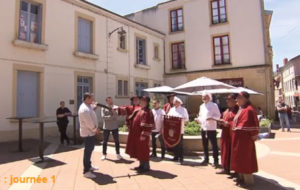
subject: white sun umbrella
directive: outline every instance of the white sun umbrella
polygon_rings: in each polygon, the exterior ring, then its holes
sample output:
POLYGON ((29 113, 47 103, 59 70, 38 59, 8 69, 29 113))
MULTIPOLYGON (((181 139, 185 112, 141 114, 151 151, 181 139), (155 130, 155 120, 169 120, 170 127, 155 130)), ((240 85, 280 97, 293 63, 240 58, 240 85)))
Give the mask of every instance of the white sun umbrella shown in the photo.
POLYGON ((247 88, 241 87, 236 87, 238 88, 226 89, 225 88, 219 89, 215 89, 200 91, 192 93, 192 95, 201 95, 205 92, 213 94, 224 94, 235 93, 239 93, 245 91, 249 93, 249 94, 258 95, 263 95, 263 94, 247 88))
POLYGON ((158 87, 148 88, 143 90, 143 91, 151 93, 172 93, 173 89, 172 87, 166 86, 160 86, 158 87))
POLYGON ((174 94, 185 95, 193 95, 190 93, 184 92, 180 92, 174 91, 174 88, 167 86, 161 86, 157 87, 149 88, 142 90, 149 93, 169 94, 174 93, 174 94))
POLYGON ((175 88, 174 87, 174 91, 179 91, 183 92, 194 93, 200 91, 216 89, 232 89, 237 88, 233 86, 216 80, 205 77, 201 77, 186 83, 175 88))

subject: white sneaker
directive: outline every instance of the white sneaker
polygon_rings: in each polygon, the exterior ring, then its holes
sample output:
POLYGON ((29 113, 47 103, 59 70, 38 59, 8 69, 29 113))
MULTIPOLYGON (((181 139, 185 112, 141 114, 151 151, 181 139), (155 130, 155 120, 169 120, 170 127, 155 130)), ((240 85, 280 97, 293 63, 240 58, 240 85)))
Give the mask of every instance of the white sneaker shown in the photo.
POLYGON ((101 158, 101 160, 105 160, 106 159, 106 155, 103 155, 101 158))
POLYGON ((96 175, 95 175, 89 171, 90 172, 86 172, 84 175, 84 177, 91 179, 95 179, 96 177, 96 175))
POLYGON ((99 170, 99 168, 92 166, 91 165, 90 171, 95 171, 99 170))
POLYGON ((117 154, 117 158, 118 160, 122 160, 124 158, 119 154, 117 154))

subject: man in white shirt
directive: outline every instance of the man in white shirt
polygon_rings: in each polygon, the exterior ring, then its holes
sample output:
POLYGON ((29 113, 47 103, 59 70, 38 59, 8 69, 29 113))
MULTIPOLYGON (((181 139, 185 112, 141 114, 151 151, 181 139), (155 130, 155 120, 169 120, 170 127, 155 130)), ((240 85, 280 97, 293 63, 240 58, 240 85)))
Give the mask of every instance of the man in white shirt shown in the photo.
POLYGON ((156 150, 156 138, 158 135, 159 142, 160 140, 161 150, 161 158, 164 159, 165 153, 165 146, 164 141, 161 134, 162 130, 164 115, 166 115, 164 110, 159 107, 159 100, 154 100, 153 102, 153 106, 154 108, 152 109, 153 117, 154 115, 155 128, 156 129, 152 130, 152 152, 151 157, 157 157, 156 150))
POLYGON ((83 138, 85 146, 84 151, 84 156, 83 160, 84 164, 84 169, 83 173, 86 178, 96 178, 96 176, 90 171, 94 171, 99 169, 91 166, 91 156, 94 149, 96 139, 95 135, 99 133, 98 124, 98 120, 92 104, 94 100, 94 99, 93 95, 89 93, 85 93, 83 102, 84 101, 80 106, 78 112, 79 119, 80 125, 80 136, 83 138))
POLYGON ((174 153, 175 155, 173 159, 174 161, 178 161, 179 160, 182 165, 183 161, 183 140, 184 128, 185 124, 189 121, 189 116, 187 111, 186 108, 185 108, 181 106, 183 102, 177 97, 174 97, 174 107, 171 108, 167 115, 170 116, 172 116, 182 118, 181 122, 181 138, 180 142, 174 149, 174 153))
POLYGON ((202 145, 203 143, 204 152, 204 156, 205 154, 204 160, 201 164, 206 165, 209 163, 208 144, 208 140, 211 142, 213 150, 214 164, 212 164, 216 167, 218 167, 218 148, 216 134, 217 124, 217 120, 219 120, 221 116, 218 106, 214 103, 212 101, 212 95, 208 93, 203 93, 202 98, 203 103, 200 107, 199 114, 198 118, 195 118, 196 122, 197 122, 201 125, 202 145))

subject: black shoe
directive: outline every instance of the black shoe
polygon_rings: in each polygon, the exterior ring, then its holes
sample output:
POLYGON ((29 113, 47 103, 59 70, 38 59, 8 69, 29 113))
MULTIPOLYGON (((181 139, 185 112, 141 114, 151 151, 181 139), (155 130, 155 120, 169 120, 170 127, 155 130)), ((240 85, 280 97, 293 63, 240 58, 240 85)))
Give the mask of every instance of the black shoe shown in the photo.
POLYGON ((181 165, 183 164, 184 160, 183 158, 180 158, 179 161, 181 165))
POLYGON ((141 166, 137 166, 137 167, 132 168, 132 170, 137 170, 141 169, 141 166))
POLYGON ((150 156, 150 157, 155 158, 157 157, 157 155, 152 153, 150 156))
POLYGON ((237 176, 239 175, 235 172, 236 173, 231 173, 229 177, 227 178, 231 179, 239 177, 237 176))
POLYGON ((142 174, 140 173, 145 173, 151 170, 149 169, 151 168, 139 168, 137 171, 137 173, 142 174))
POLYGON ((218 168, 220 168, 220 165, 217 163, 215 163, 211 165, 213 166, 213 167, 217 169, 218 168))
POLYGON ((208 160, 204 160, 200 162, 200 165, 205 166, 209 165, 208 164, 208 160))

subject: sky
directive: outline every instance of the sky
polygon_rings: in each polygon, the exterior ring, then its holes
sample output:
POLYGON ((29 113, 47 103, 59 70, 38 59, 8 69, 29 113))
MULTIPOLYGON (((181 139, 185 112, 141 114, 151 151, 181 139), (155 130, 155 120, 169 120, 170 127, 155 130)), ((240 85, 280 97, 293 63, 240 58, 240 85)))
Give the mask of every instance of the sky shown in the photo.
MULTIPOLYGON (((271 41, 273 48, 273 52, 274 56, 273 58, 274 70, 277 63, 282 66, 284 57, 290 59, 300 54, 300 0, 265 0, 265 9, 273 11, 273 16, 272 18, 270 31, 271 35, 271 41)), ((87 0, 98 5, 121 15, 125 15, 131 13, 150 7, 162 2, 164 2, 167 0, 87 0)))

